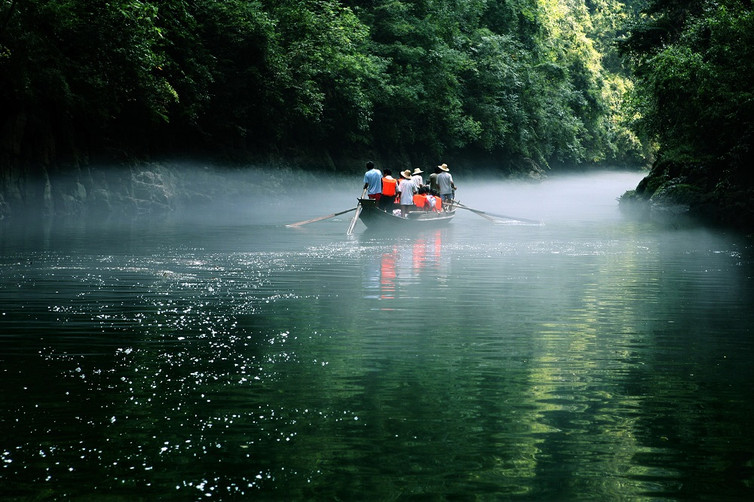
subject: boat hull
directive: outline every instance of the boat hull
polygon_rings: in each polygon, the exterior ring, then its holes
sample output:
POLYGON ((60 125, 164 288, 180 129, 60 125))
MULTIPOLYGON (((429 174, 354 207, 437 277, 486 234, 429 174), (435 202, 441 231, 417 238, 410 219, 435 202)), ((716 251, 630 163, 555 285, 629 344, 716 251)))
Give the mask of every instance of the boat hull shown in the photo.
POLYGON ((361 211, 358 218, 370 229, 379 228, 411 228, 413 229, 436 228, 444 226, 450 223, 455 215, 455 209, 439 212, 417 210, 409 212, 408 217, 404 218, 382 210, 378 207, 376 199, 358 199, 361 206, 361 211))

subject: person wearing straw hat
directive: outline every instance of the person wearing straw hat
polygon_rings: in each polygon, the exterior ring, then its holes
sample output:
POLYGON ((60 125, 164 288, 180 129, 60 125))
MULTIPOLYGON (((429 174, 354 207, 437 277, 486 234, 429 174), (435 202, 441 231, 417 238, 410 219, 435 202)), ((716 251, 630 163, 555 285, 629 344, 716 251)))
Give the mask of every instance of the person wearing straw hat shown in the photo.
POLYGON ((415 185, 417 190, 423 186, 424 184, 423 177, 421 176, 423 172, 420 168, 415 168, 412 174, 412 178, 411 178, 415 185))
POLYGON ((440 171, 437 177, 437 183, 439 188, 439 192, 443 201, 450 201, 454 199, 454 192, 457 188, 454 184, 453 179, 447 164, 443 164, 439 166, 440 171))
POLYGON ((401 179, 398 186, 399 197, 401 212, 401 216, 406 218, 413 204, 413 197, 416 187, 411 178, 411 170, 405 170, 401 172, 401 179))

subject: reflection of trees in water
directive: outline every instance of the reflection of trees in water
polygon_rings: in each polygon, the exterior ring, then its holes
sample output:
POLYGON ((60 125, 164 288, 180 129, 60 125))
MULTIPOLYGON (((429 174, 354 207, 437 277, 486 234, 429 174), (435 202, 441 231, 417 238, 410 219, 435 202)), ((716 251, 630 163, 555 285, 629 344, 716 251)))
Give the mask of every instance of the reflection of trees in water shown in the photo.
MULTIPOLYGON (((55 260, 55 317, 73 336, 88 329, 97 333, 61 341, 37 369, 7 360, 4 374, 20 392, 5 397, 10 405, 4 419, 17 443, 0 451, 7 472, 40 485, 49 474, 69 494, 84 475, 114 495, 151 494, 259 494, 261 498, 353 498, 395 499, 407 495, 467 498, 471 493, 503 498, 517 495, 537 499, 613 499, 682 493, 743 493, 751 463, 749 386, 752 380, 747 326, 738 309, 750 299, 749 282, 727 264, 741 259, 712 251, 689 257, 687 243, 662 249, 643 233, 602 241, 572 239, 459 245, 442 231, 389 242, 309 248, 303 253, 215 255, 194 251, 129 264, 116 255, 69 273, 79 278, 70 289, 70 305, 63 300, 61 263, 55 260), (104 304, 86 292, 97 290, 109 299, 104 304)), ((22 263, 23 284, 40 283, 22 263)))

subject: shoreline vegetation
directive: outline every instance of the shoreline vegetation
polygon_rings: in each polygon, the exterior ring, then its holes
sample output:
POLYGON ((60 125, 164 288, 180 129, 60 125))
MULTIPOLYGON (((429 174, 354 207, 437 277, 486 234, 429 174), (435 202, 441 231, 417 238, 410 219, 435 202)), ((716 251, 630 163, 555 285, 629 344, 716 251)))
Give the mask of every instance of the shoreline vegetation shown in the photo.
POLYGON ((619 43, 621 53, 630 66, 640 102, 640 115, 634 125, 636 131, 655 142, 657 155, 649 174, 636 188, 621 198, 621 206, 657 219, 669 221, 693 220, 716 226, 735 228, 750 232, 754 230, 754 64, 754 8, 750 1, 729 0, 717 1, 696 0, 688 2, 654 0, 649 2, 641 19, 619 43))
POLYGON ((261 165, 315 172, 360 173, 366 159, 394 169, 436 165, 441 159, 468 171, 487 171, 504 178, 540 178, 573 166, 650 166, 647 179, 621 199, 621 206, 647 216, 667 210, 723 226, 754 228, 752 136, 754 132, 754 7, 745 0, 554 1, 504 0, 460 3, 453 0, 300 1, 118 0, 112 2, 27 0, 0 3, 0 219, 13 219, 30 210, 51 214, 74 214, 83 210, 155 212, 170 211, 180 183, 180 158, 233 169, 261 165))

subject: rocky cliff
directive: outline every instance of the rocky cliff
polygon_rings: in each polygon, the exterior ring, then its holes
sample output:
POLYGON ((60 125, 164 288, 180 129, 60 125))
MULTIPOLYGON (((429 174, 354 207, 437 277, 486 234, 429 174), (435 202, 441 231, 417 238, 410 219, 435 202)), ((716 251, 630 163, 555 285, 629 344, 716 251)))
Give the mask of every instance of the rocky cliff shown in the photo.
POLYGON ((17 219, 29 214, 38 214, 67 216, 74 215, 129 215, 162 214, 177 210, 186 205, 194 205, 220 197, 256 190, 253 186, 239 185, 238 178, 226 180, 215 168, 191 166, 189 177, 187 167, 174 164, 150 163, 116 168, 86 167, 54 171, 46 169, 26 170, 4 170, 0 182, 0 219, 17 219))
POLYGON ((734 228, 750 232, 754 230, 754 189, 749 179, 750 174, 740 165, 720 163, 716 164, 706 164, 695 162, 660 161, 655 162, 650 172, 639 184, 636 189, 625 193, 620 201, 621 208, 626 211, 654 221, 669 224, 703 223, 723 227, 734 228))

